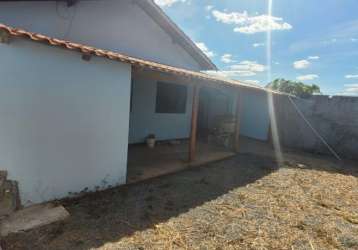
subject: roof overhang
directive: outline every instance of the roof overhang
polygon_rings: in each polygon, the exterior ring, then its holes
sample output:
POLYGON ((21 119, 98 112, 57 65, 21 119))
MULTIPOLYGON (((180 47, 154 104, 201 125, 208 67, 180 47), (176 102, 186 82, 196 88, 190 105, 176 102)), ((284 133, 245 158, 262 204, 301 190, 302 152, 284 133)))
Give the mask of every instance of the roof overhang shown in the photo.
MULTIPOLYGON (((185 33, 166 15, 162 9, 151 0, 132 0, 132 2, 136 4, 144 11, 172 38, 173 42, 178 44, 198 63, 202 70, 218 70, 215 64, 205 55, 185 33)), ((56 0, 59 1, 66 2, 69 6, 73 5, 82 0, 56 0)), ((11 2, 20 1, 57 1, 55 0, 0 0, 1 1, 7 1, 11 2)), ((89 1, 91 0, 84 0, 89 1)))
POLYGON ((170 19, 160 7, 151 0, 132 0, 145 11, 162 29, 172 37, 173 41, 178 44, 186 50, 198 63, 203 70, 218 70, 216 66, 196 45, 174 22, 170 19))
POLYGON ((0 33, 6 32, 10 39, 15 38, 21 38, 56 47, 60 47, 65 49, 79 52, 88 56, 96 56, 106 58, 112 60, 130 64, 134 67, 165 73, 187 78, 195 82, 215 84, 226 86, 240 87, 270 93, 283 94, 279 92, 270 90, 256 85, 252 85, 243 81, 232 80, 218 77, 203 73, 180 68, 175 67, 154 62, 128 56, 115 52, 101 49, 60 39, 48 37, 49 36, 31 32, 21 29, 8 26, 0 23, 0 33))

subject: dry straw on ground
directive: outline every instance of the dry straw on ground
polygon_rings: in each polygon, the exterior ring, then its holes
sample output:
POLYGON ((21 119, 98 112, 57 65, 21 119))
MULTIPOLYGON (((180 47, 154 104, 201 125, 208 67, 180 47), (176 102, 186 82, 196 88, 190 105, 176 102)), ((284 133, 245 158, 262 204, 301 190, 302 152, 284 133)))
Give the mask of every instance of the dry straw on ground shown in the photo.
POLYGON ((12 236, 5 240, 8 249, 20 249, 26 245, 32 248, 53 249, 237 249, 358 249, 358 169, 343 169, 330 160, 292 154, 285 157, 290 160, 279 169, 274 169, 269 159, 250 155, 244 155, 206 167, 156 180, 120 191, 116 191, 74 201, 65 204, 72 214, 72 219, 64 225, 12 236))

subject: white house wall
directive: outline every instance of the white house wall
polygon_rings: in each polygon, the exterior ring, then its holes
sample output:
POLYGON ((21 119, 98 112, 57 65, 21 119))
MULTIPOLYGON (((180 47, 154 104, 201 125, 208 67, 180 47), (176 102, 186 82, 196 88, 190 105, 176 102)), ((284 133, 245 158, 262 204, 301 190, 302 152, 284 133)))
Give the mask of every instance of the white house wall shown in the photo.
POLYGON ((131 67, 129 65, 94 57, 89 62, 83 61, 78 53, 31 42, 16 39, 9 45, 0 44, 0 169, 8 170, 9 178, 19 182, 21 201, 26 205, 63 197, 83 190, 88 191, 125 183, 126 175, 131 67))
POLYGON ((73 7, 67 8, 65 2, 56 1, 0 2, 0 23, 22 28, 54 37, 64 39, 118 52, 128 55, 179 67, 195 70, 200 70, 198 63, 179 45, 137 5, 130 0, 92 0, 88 1, 80 1, 73 7))
POLYGON ((234 90, 223 87, 218 88, 220 87, 215 88, 209 87, 205 88, 207 95, 208 93, 211 97, 210 101, 208 104, 208 111, 209 109, 207 120, 208 124, 207 124, 209 129, 213 129, 217 124, 217 116, 228 115, 234 115, 235 110, 234 103, 235 105, 236 95, 234 90))
POLYGON ((209 128, 212 129, 215 124, 215 117, 218 115, 224 115, 228 114, 235 115, 236 109, 236 96, 237 91, 241 91, 241 102, 240 125, 240 134, 247 137, 262 140, 267 140, 270 121, 268 107, 267 93, 261 91, 244 89, 242 88, 219 88, 216 90, 212 88, 208 88, 209 91, 213 97, 212 101, 209 105, 209 118, 208 116, 209 128), (233 106, 229 106, 227 110, 226 110, 218 103, 223 100, 225 95, 233 106))
MULTIPOLYGON (((164 140, 188 138, 190 134, 190 130, 192 105, 192 94, 193 90, 192 86, 188 86, 188 93, 187 97, 186 110, 185 114, 164 114, 155 112, 156 104, 157 82, 156 80, 142 76, 134 77, 133 82, 132 105, 132 110, 130 114, 130 124, 129 143, 139 143, 144 142, 145 138, 150 134, 155 134, 158 140, 164 140)), ((166 82, 170 83, 172 82, 168 81, 166 82)))
MULTIPOLYGON (((188 138, 190 134, 191 113, 192 103, 192 87, 188 85, 188 96, 185 114, 155 114, 157 81, 144 75, 139 75, 139 77, 134 76, 133 81, 132 106, 132 110, 130 114, 130 122, 129 143, 139 143, 144 142, 145 138, 150 134, 155 134, 159 140, 164 140, 188 138)), ((240 134, 247 137, 265 141, 268 137, 270 119, 269 117, 267 95, 265 92, 254 90, 219 88, 216 89, 212 88, 208 88, 208 92, 212 93, 213 96, 218 95, 210 104, 208 118, 209 128, 213 128, 216 116, 230 114, 235 115, 236 99, 236 91, 241 91, 242 104, 240 120, 240 134), (227 110, 219 105, 224 94, 232 101, 232 105, 227 110)), ((179 80, 172 83, 177 83, 181 81, 179 80)))
POLYGON ((267 93, 262 91, 252 90, 241 90, 242 92, 241 96, 242 100, 241 120, 240 131, 241 135, 260 140, 267 140, 268 136, 270 121, 268 105, 267 93))

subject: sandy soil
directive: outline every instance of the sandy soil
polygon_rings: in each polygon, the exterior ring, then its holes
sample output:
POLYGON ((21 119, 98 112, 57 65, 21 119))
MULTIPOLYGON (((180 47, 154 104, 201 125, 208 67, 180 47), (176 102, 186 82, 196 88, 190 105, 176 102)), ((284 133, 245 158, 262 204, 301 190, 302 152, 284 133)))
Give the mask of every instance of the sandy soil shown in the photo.
POLYGON ((4 250, 11 249, 235 249, 358 249, 358 164, 353 163, 339 164, 332 159, 311 155, 291 152, 285 154, 285 162, 280 168, 271 156, 243 153, 224 161, 214 163, 201 167, 127 186, 88 195, 81 198, 59 202, 67 208, 71 215, 68 221, 15 235, 11 235, 0 241, 4 250))

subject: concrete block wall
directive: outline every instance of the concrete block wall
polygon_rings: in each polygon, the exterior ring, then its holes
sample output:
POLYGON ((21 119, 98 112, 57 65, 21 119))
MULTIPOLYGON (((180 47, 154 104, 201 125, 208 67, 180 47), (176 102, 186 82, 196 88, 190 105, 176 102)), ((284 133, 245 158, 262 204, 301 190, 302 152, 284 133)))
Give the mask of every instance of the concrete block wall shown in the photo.
MULTIPOLYGON (((343 158, 358 159, 358 97, 350 97, 336 96, 332 97, 326 96, 313 96, 308 99, 291 98, 309 122, 315 129, 338 154, 343 158)), ((287 96, 275 96, 275 107, 280 138, 281 143, 285 146, 297 148, 316 153, 330 154, 329 150, 315 134, 299 114, 287 96)))

